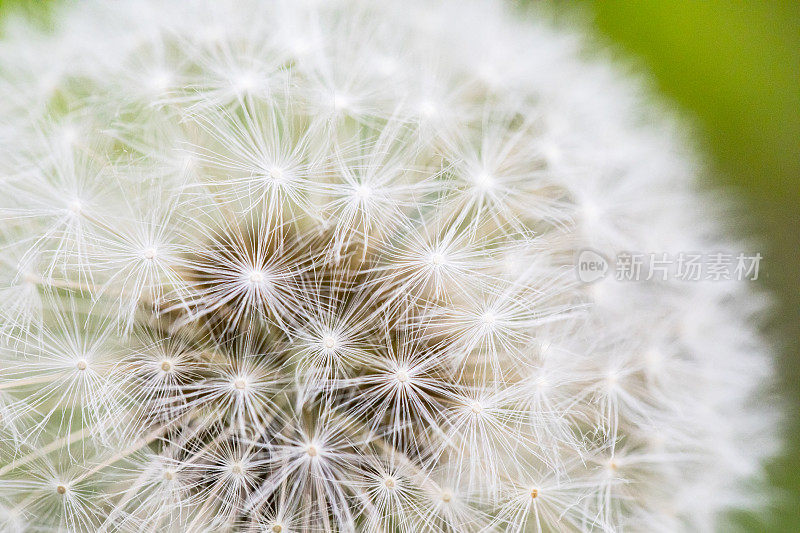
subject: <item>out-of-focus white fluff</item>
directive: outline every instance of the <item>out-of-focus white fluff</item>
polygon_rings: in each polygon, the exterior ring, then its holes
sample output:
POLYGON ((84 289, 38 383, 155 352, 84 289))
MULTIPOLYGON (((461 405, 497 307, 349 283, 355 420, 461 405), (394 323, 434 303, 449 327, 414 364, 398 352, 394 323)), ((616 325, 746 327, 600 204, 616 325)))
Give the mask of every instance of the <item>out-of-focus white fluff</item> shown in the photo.
POLYGON ((759 504, 759 461, 772 447, 771 415, 755 399, 771 368, 753 324, 760 307, 743 283, 662 281, 578 283, 571 265, 576 251, 589 247, 611 255, 623 250, 670 252, 731 248, 718 234, 717 211, 705 206, 694 184, 698 170, 674 125, 650 109, 635 82, 604 62, 584 60, 577 35, 511 16, 496 2, 163 2, 136 0, 122 3, 86 2, 57 10, 56 31, 43 35, 12 19, 0 44, 0 321, 0 518, 3 531, 562 531, 710 531, 723 510, 759 504))

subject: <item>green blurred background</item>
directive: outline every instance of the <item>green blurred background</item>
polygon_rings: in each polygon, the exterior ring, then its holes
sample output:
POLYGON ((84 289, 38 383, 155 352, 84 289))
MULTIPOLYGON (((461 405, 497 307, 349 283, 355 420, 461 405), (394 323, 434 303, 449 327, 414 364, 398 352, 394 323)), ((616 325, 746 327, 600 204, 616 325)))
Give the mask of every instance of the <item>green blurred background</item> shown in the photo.
MULTIPOLYGON (((741 201, 737 230, 759 243, 763 256, 760 284, 774 295, 776 306, 764 325, 766 338, 780 350, 776 391, 786 400, 787 414, 783 430, 788 440, 782 455, 769 465, 770 481, 780 494, 774 506, 759 515, 738 516, 738 522, 747 531, 800 533, 800 345, 800 1, 671 0, 667 1, 586 0, 579 4, 587 21, 619 54, 632 58, 651 76, 657 89, 697 128, 698 138, 712 165, 711 183, 733 191, 741 201)), ((562 5, 554 5, 558 12, 567 9, 562 5)))
MULTIPOLYGON (((624 61, 634 60, 652 79, 658 91, 696 127, 702 151, 707 154, 713 168, 712 183, 733 191, 742 199, 737 226, 742 235, 756 239, 764 256, 759 283, 774 295, 776 306, 764 325, 765 335, 780 351, 778 392, 787 402, 787 416, 783 430, 788 438, 784 453, 769 465, 770 481, 780 493, 773 507, 763 513, 738 516, 738 522, 747 531, 800 533, 800 415, 800 300, 800 1, 665 0, 579 0, 573 3, 547 3, 556 18, 582 19, 596 30, 599 43, 609 44, 624 61)), ((46 23, 49 0, 0 0, 0 15, 20 9, 46 23)))

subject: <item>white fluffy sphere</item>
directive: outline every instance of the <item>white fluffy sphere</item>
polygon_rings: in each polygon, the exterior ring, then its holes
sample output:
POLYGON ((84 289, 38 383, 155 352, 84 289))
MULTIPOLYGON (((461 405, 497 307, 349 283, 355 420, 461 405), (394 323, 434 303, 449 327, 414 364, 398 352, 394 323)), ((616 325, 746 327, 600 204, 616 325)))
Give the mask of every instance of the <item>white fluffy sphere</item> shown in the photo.
POLYGON ((695 182, 701 171, 675 123, 663 117, 626 73, 588 55, 578 35, 508 13, 499 2, 101 1, 63 5, 48 34, 11 20, 0 46, 0 458, 0 529, 7 531, 270 531, 710 531, 726 509, 758 505, 760 461, 773 447, 772 419, 758 391, 771 372, 767 351, 754 330, 762 306, 745 281, 682 279, 678 272, 643 269, 638 280, 625 280, 623 255, 676 259, 692 253, 740 253, 740 245, 722 237, 723 217, 695 182), (601 262, 616 257, 603 279, 584 284, 576 274, 576 256, 601 262))

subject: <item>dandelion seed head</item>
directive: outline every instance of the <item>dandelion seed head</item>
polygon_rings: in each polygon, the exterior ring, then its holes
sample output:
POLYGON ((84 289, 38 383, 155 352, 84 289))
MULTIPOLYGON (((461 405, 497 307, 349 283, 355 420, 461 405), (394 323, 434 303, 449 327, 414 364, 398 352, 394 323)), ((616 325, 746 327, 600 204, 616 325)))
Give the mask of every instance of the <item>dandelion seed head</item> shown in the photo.
POLYGON ((480 315, 479 319, 482 325, 488 330, 494 329, 498 321, 498 317, 497 313, 493 310, 487 310, 480 315))
POLYGON ((327 334, 323 337, 322 342, 323 346, 328 350, 335 350, 338 345, 338 341, 336 337, 332 334, 327 334))
POLYGON ((275 183, 280 183, 284 180, 285 176, 283 169, 277 166, 270 166, 267 172, 269 179, 275 183))
POLYGON ((358 200, 362 201, 366 201, 372 196, 373 192, 372 188, 367 184, 360 184, 355 187, 354 191, 354 195, 358 200))
POLYGON ((755 330, 761 312, 754 288, 741 283, 618 282, 611 259, 621 251, 723 250, 736 245, 724 236, 723 210, 711 210, 695 185, 701 170, 680 131, 626 72, 587 50, 578 30, 513 12, 497 0, 373 1, 109 2, 89 0, 64 6, 52 28, 4 32, 0 49, 0 165, 5 193, 0 199, 0 457, 13 459, 0 464, 0 528, 37 531, 490 531, 667 530, 715 530, 717 517, 753 498, 764 459, 776 448, 775 430, 760 388, 770 377, 768 346, 755 330), (576 280, 574 258, 589 249, 610 261, 606 278, 589 284, 576 280))
POLYGON ((244 72, 235 77, 234 84, 238 92, 242 93, 246 93, 254 90, 257 86, 258 82, 258 78, 256 74, 252 72, 244 72))
POLYGON ((84 209, 84 203, 78 199, 74 199, 69 202, 67 206, 67 210, 74 216, 80 216, 84 209))
POLYGON ((437 251, 430 254, 430 260, 429 258, 430 264, 434 267, 439 267, 443 266, 446 262, 446 256, 442 253, 437 251))
POLYGON ((152 261, 152 260, 156 259, 157 255, 157 248, 153 246, 150 246, 142 250, 142 256, 144 259, 152 261))
POLYGON ((147 82, 148 88, 157 93, 168 89, 173 83, 173 76, 171 72, 163 69, 159 69, 150 73, 149 78, 147 82))
POLYGON ((488 172, 483 171, 476 174, 473 178, 473 183, 476 189, 480 193, 486 193, 493 190, 495 188, 497 180, 492 174, 488 172))
POLYGON ((250 270, 247 274, 247 279, 251 284, 256 285, 260 285, 264 283, 266 279, 266 273, 262 270, 257 270, 253 269, 255 270, 250 270))
POLYGON ((419 103, 418 108, 419 116, 425 119, 431 119, 435 117, 439 114, 439 106, 434 102, 430 100, 424 100, 419 103))
POLYGON ((386 56, 381 56, 375 60, 375 64, 378 72, 384 76, 390 76, 397 72, 399 68, 398 62, 390 57, 386 56))
POLYGON ((395 378, 400 384, 404 384, 409 382, 410 378, 408 371, 405 369, 398 369, 395 374, 395 378))
POLYGON ((475 416, 479 416, 483 413, 484 409, 484 408, 483 404, 477 401, 470 403, 470 410, 475 416))
POLYGON ((79 130, 75 126, 70 124, 67 124, 62 127, 61 132, 62 141, 65 145, 69 146, 75 144, 78 139, 79 134, 79 130))
POLYGON ((335 111, 339 112, 348 110, 352 105, 352 98, 346 94, 338 93, 334 93, 331 98, 331 106, 335 111))

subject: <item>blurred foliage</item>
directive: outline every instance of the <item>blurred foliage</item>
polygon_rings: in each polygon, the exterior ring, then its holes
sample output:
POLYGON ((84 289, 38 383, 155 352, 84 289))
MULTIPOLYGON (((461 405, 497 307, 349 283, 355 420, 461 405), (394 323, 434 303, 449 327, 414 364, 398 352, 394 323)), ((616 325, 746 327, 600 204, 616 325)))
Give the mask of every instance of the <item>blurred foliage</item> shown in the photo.
MULTIPOLYGON (((656 83, 658 90, 678 105, 697 128, 705 152, 711 156, 714 183, 736 191, 743 200, 738 226, 742 234, 762 243, 762 285, 773 294, 777 305, 764 330, 767 338, 782 350, 779 368, 782 383, 779 393, 788 400, 785 428, 789 443, 783 455, 770 465, 771 482, 783 493, 776 506, 760 516, 741 516, 740 523, 749 531, 800 532, 800 407, 800 2, 794 0, 755 2, 744 0, 640 0, 581 0, 574 4, 551 4, 558 18, 560 12, 571 18, 577 9, 623 56, 637 58, 656 83)), ((0 0, 0 14, 18 10, 46 25, 50 0, 0 0)))

